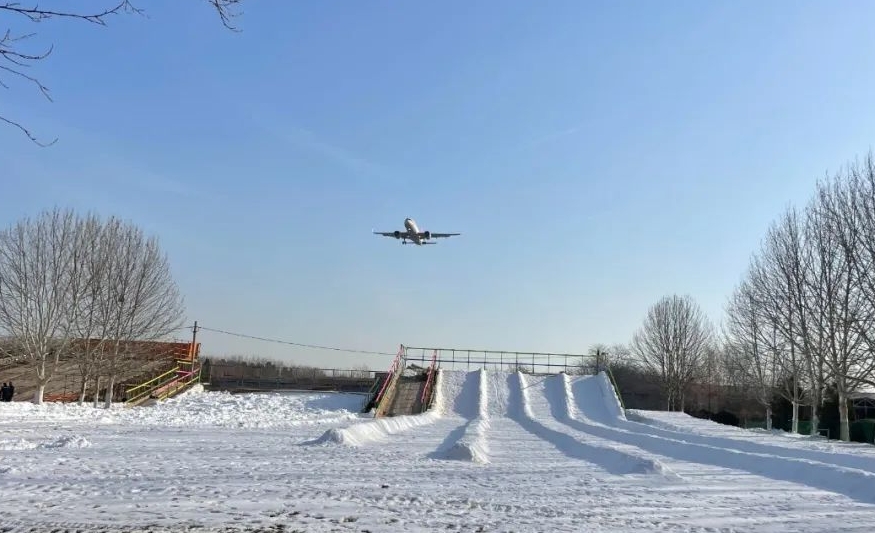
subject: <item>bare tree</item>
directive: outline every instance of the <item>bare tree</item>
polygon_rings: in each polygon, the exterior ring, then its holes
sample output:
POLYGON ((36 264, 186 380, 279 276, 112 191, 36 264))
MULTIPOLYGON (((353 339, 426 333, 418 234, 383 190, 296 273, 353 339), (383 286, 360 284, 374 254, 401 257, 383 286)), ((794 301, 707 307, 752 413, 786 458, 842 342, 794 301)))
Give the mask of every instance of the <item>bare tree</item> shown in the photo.
POLYGON ((371 371, 367 364, 362 363, 358 365, 354 366, 350 374, 350 377, 359 378, 367 378, 371 376, 371 371))
POLYGON ((772 428, 772 411, 771 402, 775 387, 777 359, 774 349, 770 349, 769 343, 775 344, 774 337, 770 338, 770 332, 765 320, 760 297, 756 290, 761 284, 762 271, 758 258, 754 258, 747 277, 736 289, 730 300, 726 310, 726 317, 727 348, 741 371, 745 382, 753 393, 754 398, 764 407, 767 429, 772 428))
POLYGON ((90 380, 94 379, 99 391, 99 370, 103 362, 108 322, 102 313, 101 294, 105 289, 103 279, 108 263, 108 254, 102 234, 103 228, 101 221, 94 215, 83 221, 71 266, 72 277, 75 281, 72 288, 70 313, 71 334, 76 338, 70 347, 70 351, 76 361, 81 380, 79 403, 84 403, 90 380))
POLYGON ((632 343, 632 351, 650 369, 659 375, 666 398, 668 410, 684 410, 684 392, 696 373, 707 348, 713 338, 711 327, 705 315, 690 296, 665 296, 649 309, 643 325, 634 335, 632 343))
POLYGON ((865 345, 860 357, 856 362, 854 375, 847 376, 855 385, 864 384, 875 386, 875 326, 875 164, 871 150, 862 164, 854 164, 849 167, 846 181, 843 185, 844 194, 838 195, 837 209, 831 210, 832 215, 838 222, 839 236, 843 251, 849 258, 853 272, 854 285, 859 292, 859 297, 852 319, 854 330, 862 339, 865 345))
POLYGON ((107 320, 107 337, 105 373, 109 381, 104 402, 107 408, 112 404, 112 392, 117 379, 126 369, 131 358, 138 354, 130 349, 133 341, 157 340, 180 328, 183 318, 183 301, 172 275, 167 257, 162 253, 157 238, 147 238, 139 227, 123 223, 117 219, 110 219, 104 230, 105 245, 109 256, 104 278, 101 304, 107 320))
MULTIPOLYGON (((806 280, 807 271, 802 260, 802 248, 804 244, 797 211, 791 207, 769 229, 759 257, 757 274, 752 279, 764 327, 771 331, 771 336, 766 336, 763 340, 775 359, 776 366, 774 380, 778 393, 792 404, 791 430, 798 433, 799 409, 806 399, 803 383, 807 369, 814 369, 806 363, 810 354, 807 319, 808 315, 803 304, 805 295, 802 291, 806 280)), ((822 376, 811 381, 817 383, 822 382, 822 376)))
POLYGON ((818 184, 817 194, 809 207, 809 221, 808 228, 812 251, 812 269, 809 313, 814 320, 817 341, 835 386, 839 402, 840 430, 840 440, 849 440, 849 426, 847 402, 847 394, 853 391, 861 376, 861 364, 865 359, 863 339, 860 335, 857 321, 862 307, 861 292, 855 282, 856 229, 851 221, 842 218, 845 189, 837 179, 833 183, 818 184))
POLYGON ((33 365, 38 387, 32 401, 42 404, 45 388, 55 372, 60 356, 70 342, 72 294, 77 282, 71 271, 81 224, 73 212, 56 209, 44 212, 35 219, 26 218, 0 233, 0 328, 13 339, 13 346, 25 354, 33 365))
POLYGON ((700 382, 704 382, 707 409, 710 413, 714 411, 715 395, 719 394, 720 389, 725 383, 725 368, 723 364, 726 349, 725 344, 712 343, 706 347, 698 373, 698 378, 700 382))
MULTIPOLYGON (((34 63, 46 58, 53 52, 53 45, 38 51, 27 51, 25 46, 35 33, 18 34, 8 27, 0 36, 0 87, 9 88, 9 80, 16 79, 33 85, 50 101, 49 89, 34 76, 26 72, 34 63)), ((36 3, 26 6, 18 2, 0 2, 0 13, 19 17, 23 22, 39 23, 52 19, 70 19, 105 26, 110 16, 126 13, 144 14, 143 10, 134 6, 131 0, 113 0, 113 4, 107 3, 105 8, 65 7, 57 10, 42 8, 36 3)), ((230 21, 240 14, 232 10, 244 0, 205 0, 217 11, 222 23, 226 28, 237 31, 230 21)), ((0 114, 0 121, 18 129, 34 142, 42 146, 53 144, 57 139, 47 143, 40 142, 29 129, 16 120, 0 114)))

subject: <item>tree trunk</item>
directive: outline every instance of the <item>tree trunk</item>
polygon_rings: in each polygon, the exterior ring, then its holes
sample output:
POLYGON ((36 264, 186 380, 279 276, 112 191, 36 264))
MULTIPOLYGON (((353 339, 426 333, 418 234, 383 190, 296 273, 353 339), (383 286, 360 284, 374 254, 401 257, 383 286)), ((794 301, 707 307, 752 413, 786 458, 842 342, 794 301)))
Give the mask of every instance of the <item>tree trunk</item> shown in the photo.
POLYGON ((766 408, 766 429, 770 431, 771 431, 773 426, 772 421, 772 410, 771 405, 767 405, 766 408))
POLYGON ((84 405, 87 391, 87 386, 88 384, 87 379, 83 379, 80 389, 80 394, 78 402, 79 405, 84 405))
POLYGON ((791 432, 795 434, 798 433, 799 427, 799 402, 795 400, 792 403, 792 413, 791 432))
POLYGON ((844 380, 837 380, 841 383, 837 388, 839 407, 838 405, 840 420, 840 440, 847 442, 849 440, 849 424, 848 403, 844 385, 842 382, 844 380))
POLYGON ((814 436, 818 435, 819 419, 818 415, 819 411, 820 396, 816 384, 812 386, 811 393, 811 407, 812 411, 811 422, 810 435, 814 436))
POLYGON ((113 392, 115 381, 115 375, 111 374, 109 378, 109 382, 107 386, 104 403, 104 407, 108 409, 112 406, 112 400, 113 392))
POLYGON ((99 402, 99 400, 100 385, 101 379, 99 375, 96 379, 95 384, 95 389, 93 397, 93 407, 97 409, 99 402))
POLYGON ((44 395, 46 384, 45 382, 40 382, 34 394, 33 401, 34 404, 41 405, 43 402, 44 395))

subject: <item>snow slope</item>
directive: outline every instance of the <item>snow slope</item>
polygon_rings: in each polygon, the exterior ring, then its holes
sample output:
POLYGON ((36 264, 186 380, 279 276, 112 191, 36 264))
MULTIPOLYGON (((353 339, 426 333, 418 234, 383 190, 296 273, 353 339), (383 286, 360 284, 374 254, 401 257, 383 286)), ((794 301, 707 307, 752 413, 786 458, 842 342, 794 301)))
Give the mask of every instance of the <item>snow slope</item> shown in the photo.
POLYGON ((420 415, 377 420, 359 413, 362 396, 341 394, 228 394, 198 391, 148 407, 101 409, 71 405, 0 403, 0 529, 12 531, 224 531, 504 531, 869 531, 875 521, 875 449, 745 430, 672 414, 636 411, 624 413, 606 376, 541 376, 480 370, 439 372, 434 410, 420 415))

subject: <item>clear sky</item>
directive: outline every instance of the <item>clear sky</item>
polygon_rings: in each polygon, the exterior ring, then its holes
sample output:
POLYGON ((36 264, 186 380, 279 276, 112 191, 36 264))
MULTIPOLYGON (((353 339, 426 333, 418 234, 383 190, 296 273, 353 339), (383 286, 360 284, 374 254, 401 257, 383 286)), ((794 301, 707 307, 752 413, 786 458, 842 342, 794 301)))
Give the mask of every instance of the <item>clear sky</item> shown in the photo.
MULTIPOLYGON (((870 149, 875 133, 875 34, 871 30, 875 4, 868 2, 771 1, 584 2, 579 0, 398 2, 246 1, 237 34, 224 29, 206 2, 194 0, 139 1, 150 17, 114 16, 106 28, 67 20, 12 27, 36 32, 33 51, 54 43, 52 56, 29 70, 51 88, 54 103, 47 103, 31 86, 3 77, 11 89, 0 92, 0 113, 25 123, 42 139, 60 138, 51 148, 38 148, 15 130, 0 126, 0 224, 57 205, 128 217, 161 239, 186 298, 189 324, 297 342, 392 352, 400 345, 580 352, 597 343, 627 342, 657 298, 672 293, 693 295, 715 323, 768 225, 788 204, 806 202, 816 180, 870 149), (410 247, 370 232, 400 229, 406 215, 431 231, 464 233, 433 246, 410 247)), ((205 353, 262 355, 329 367, 386 366, 391 358, 309 350, 202 332, 205 353)))

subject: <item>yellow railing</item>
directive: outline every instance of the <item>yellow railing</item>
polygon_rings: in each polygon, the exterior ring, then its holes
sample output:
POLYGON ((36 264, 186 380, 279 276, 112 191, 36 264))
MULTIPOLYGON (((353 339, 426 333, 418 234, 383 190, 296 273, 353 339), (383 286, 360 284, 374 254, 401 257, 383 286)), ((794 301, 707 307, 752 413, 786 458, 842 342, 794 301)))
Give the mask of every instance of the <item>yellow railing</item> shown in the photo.
POLYGON ((178 379, 175 385, 166 389, 155 398, 162 400, 170 397, 192 384, 200 381, 200 373, 199 371, 184 379, 178 379))
POLYGON ((192 384, 200 381, 201 368, 200 366, 190 375, 183 378, 179 376, 179 372, 185 372, 182 367, 187 364, 190 369, 194 367, 195 362, 188 360, 176 360, 177 365, 158 376, 136 386, 126 389, 126 398, 125 403, 129 405, 136 403, 151 396, 154 391, 168 387, 154 398, 161 399, 165 399, 173 395, 192 384), (169 384, 174 386, 167 387, 169 384))
POLYGON ((179 370, 179 366, 175 366, 166 372, 139 385, 126 389, 126 403, 131 403, 139 400, 148 395, 153 390, 172 381, 175 377, 179 370))

